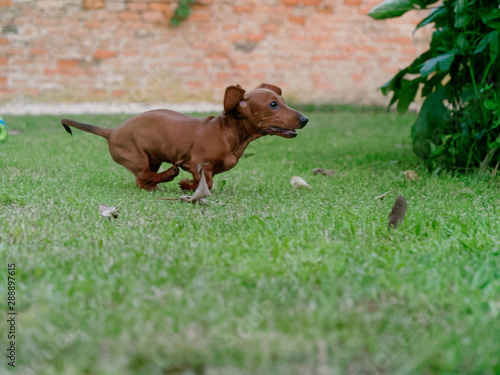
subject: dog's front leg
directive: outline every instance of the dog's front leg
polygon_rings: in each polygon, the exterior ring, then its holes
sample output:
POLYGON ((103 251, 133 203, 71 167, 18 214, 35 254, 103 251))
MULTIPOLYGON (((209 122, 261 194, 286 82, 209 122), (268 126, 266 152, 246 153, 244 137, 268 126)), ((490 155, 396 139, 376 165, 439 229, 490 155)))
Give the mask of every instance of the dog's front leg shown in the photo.
MULTIPOLYGON (((198 187, 201 177, 201 173, 198 169, 198 166, 194 169, 190 169, 189 171, 193 176, 193 180, 185 179, 180 181, 179 185, 183 191, 195 191, 198 187)), ((201 165, 201 168, 205 177, 208 188, 211 190, 213 183, 213 165, 209 163, 201 165)))

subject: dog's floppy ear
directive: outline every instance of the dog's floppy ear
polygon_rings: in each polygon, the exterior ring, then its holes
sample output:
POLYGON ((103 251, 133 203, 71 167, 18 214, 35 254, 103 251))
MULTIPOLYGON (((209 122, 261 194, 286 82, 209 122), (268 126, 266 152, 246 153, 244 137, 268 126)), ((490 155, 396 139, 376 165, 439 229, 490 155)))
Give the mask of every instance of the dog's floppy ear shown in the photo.
POLYGON ((243 98, 245 91, 238 83, 236 86, 231 86, 227 87, 225 91, 224 102, 224 114, 228 115, 236 108, 239 103, 243 98))
POLYGON ((263 83, 256 88, 258 89, 268 89, 275 92, 276 93, 280 96, 282 95, 282 89, 276 86, 264 83, 263 83))

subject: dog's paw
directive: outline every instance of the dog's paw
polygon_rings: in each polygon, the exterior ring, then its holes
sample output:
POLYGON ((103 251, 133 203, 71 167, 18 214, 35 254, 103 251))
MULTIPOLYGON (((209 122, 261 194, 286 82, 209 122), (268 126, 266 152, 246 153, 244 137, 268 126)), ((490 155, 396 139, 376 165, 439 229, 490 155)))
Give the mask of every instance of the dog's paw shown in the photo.
POLYGON ((169 170, 171 171, 171 175, 174 177, 178 175, 180 173, 180 169, 177 166, 173 165, 169 170))
POLYGON ((198 183, 197 185, 194 181, 187 179, 183 179, 185 180, 181 180, 179 184, 180 188, 184 191, 192 191, 196 190, 198 183))

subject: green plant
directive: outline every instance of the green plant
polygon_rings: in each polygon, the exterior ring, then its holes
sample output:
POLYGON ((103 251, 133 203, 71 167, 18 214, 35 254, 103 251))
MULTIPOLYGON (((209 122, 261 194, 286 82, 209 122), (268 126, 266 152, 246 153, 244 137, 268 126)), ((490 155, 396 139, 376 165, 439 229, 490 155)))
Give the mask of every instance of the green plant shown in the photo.
MULTIPOLYGON (((429 50, 418 57, 410 65, 399 72, 381 88, 384 95, 393 92, 389 107, 397 103, 397 112, 404 113, 419 91, 425 100, 418 117, 412 127, 413 148, 415 153, 424 160, 429 169, 434 170, 443 168, 467 171, 474 167, 494 165, 499 162, 500 136, 500 88, 498 84, 500 72, 499 43, 500 33, 500 9, 497 1, 483 0, 445 0, 433 7, 429 15, 417 25, 416 30, 433 22, 435 26, 429 50)), ((370 15, 377 20, 400 16, 409 10, 428 9, 437 0, 386 0, 371 10, 370 15)))
POLYGON ((194 2, 194 0, 181 0, 178 2, 178 6, 175 11, 170 21, 171 26, 177 26, 189 16, 191 11, 191 6, 194 2))

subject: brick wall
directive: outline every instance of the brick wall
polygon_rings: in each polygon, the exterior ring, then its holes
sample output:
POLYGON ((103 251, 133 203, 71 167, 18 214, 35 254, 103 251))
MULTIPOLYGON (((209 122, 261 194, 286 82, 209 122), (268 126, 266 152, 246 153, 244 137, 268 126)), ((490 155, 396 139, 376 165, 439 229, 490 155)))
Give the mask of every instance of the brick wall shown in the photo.
POLYGON ((169 21, 178 3, 174 0, 0 0, 0 101, 51 102, 75 102, 86 101, 155 102, 220 101, 227 85, 239 83, 247 90, 264 81, 282 86, 286 98, 301 102, 354 102, 368 104, 388 102, 376 89, 424 50, 428 44, 430 30, 420 31, 412 37, 413 28, 425 14, 408 14, 401 18, 387 21, 373 21, 366 13, 380 0, 200 0, 193 6, 191 16, 177 28, 169 27, 169 21))

